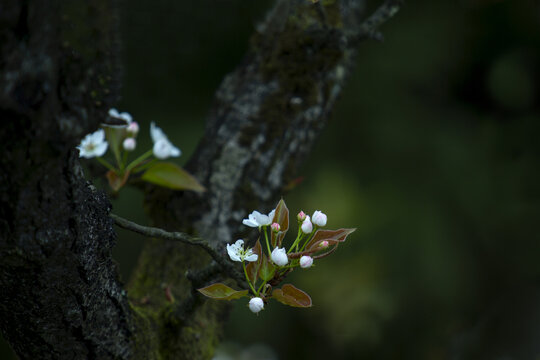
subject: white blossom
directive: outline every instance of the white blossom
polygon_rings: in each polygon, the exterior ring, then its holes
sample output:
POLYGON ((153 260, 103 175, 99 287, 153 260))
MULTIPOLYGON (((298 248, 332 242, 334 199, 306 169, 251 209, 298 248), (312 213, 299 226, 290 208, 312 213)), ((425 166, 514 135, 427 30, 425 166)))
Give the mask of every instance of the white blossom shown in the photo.
POLYGON ((103 155, 106 151, 108 147, 108 144, 105 139, 105 133, 103 129, 96 130, 96 132, 86 135, 81 142, 81 144, 77 147, 80 152, 80 157, 88 158, 99 157, 103 155))
POLYGON ((244 242, 241 238, 233 244, 227 244, 227 251, 229 256, 231 260, 240 262, 245 261, 253 262, 258 260, 258 255, 253 253, 253 250, 251 249, 244 250, 243 246, 244 242))
POLYGON ((136 140, 133 138, 129 137, 125 139, 124 138, 123 145, 124 150, 128 151, 132 151, 135 149, 136 145, 136 140))
POLYGON ((301 226, 301 230, 305 233, 308 234, 312 232, 313 228, 313 226, 311 222, 310 217, 309 215, 306 215, 306 219, 303 222, 301 226))
POLYGON ((257 211, 253 211, 252 213, 248 215, 248 218, 243 220, 242 223, 247 226, 254 227, 266 226, 271 224, 275 214, 275 209, 268 214, 269 215, 261 214, 261 213, 257 211))
POLYGON ((327 218, 326 214, 322 213, 322 212, 317 210, 317 211, 314 212, 312 216, 312 223, 318 226, 323 227, 325 226, 327 222, 327 218))
POLYGON ((259 297, 253 297, 249 302, 249 308, 253 313, 257 313, 264 309, 264 304, 263 300, 259 297))
POLYGON ((181 155, 181 151, 177 148, 170 142, 165 134, 162 129, 156 126, 154 122, 151 122, 151 127, 150 129, 151 137, 154 143, 153 150, 154 156, 159 159, 163 160, 169 157, 177 157, 181 155))
POLYGON ((288 262, 288 257, 285 248, 281 248, 277 247, 272 251, 271 256, 271 258, 274 263, 279 266, 283 266, 287 264, 288 262))
POLYGON ((301 267, 304 268, 308 268, 312 266, 313 262, 313 258, 310 256, 302 256, 299 262, 301 267))

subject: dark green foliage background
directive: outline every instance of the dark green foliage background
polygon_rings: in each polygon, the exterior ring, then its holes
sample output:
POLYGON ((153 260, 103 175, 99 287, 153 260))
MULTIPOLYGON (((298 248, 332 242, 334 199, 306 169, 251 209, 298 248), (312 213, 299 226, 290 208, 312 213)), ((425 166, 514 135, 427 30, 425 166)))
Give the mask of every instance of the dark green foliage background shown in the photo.
MULTIPOLYGON (((227 326, 226 339, 243 347, 262 342, 274 348, 280 358, 343 359, 441 359, 466 348, 480 358, 508 354, 525 359, 540 337, 540 319, 539 305, 540 255, 539 218, 540 196, 539 91, 540 3, 533 1, 437 1, 420 0, 407 2, 401 12, 382 28, 386 41, 361 44, 358 63, 335 112, 306 165, 299 174, 306 179, 289 194, 283 194, 291 212, 321 210, 329 215, 328 227, 355 227, 359 228, 333 256, 317 263, 316 268, 294 274, 295 285, 311 294, 315 306, 309 310, 286 308, 274 301, 258 317, 250 313, 240 299, 227 326), (492 331, 484 332, 479 324, 490 324, 492 331)), ((118 109, 130 111, 142 127, 139 150, 151 145, 148 134, 149 121, 155 121, 184 152, 178 163, 183 165, 193 151, 204 129, 204 120, 214 92, 224 75, 240 62, 256 24, 272 1, 158 1, 126 1, 122 6, 123 99, 118 109)), ((116 251, 123 278, 127 279, 144 239, 121 231, 116 251)), ((114 203, 115 213, 145 224, 141 194, 129 188, 114 203)))

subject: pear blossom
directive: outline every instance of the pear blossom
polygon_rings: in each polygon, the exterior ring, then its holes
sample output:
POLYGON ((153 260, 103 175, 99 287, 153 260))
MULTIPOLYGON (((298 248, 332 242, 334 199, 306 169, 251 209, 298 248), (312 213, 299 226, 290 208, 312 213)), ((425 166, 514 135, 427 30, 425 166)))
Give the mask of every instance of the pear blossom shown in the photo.
POLYGON ((300 211, 297 215, 297 219, 299 222, 303 222, 306 218, 306 214, 302 211, 300 211))
POLYGON ((151 137, 154 143, 153 150, 154 156, 159 159, 163 160, 169 157, 177 157, 181 155, 181 151, 177 148, 170 142, 165 134, 162 129, 156 126, 154 122, 151 122, 151 127, 150 129, 151 137))
POLYGON ((248 218, 243 220, 242 223, 247 226, 252 227, 257 227, 266 226, 271 224, 275 214, 275 209, 268 214, 269 215, 262 214, 257 211, 253 211, 252 213, 248 215, 248 218))
POLYGON ((129 113, 125 112, 119 113, 117 109, 115 108, 111 108, 108 113, 110 117, 121 120, 126 122, 126 124, 124 125, 108 125, 106 126, 113 127, 125 127, 131 124, 132 122, 132 117, 129 113))
POLYGON ((243 246, 244 242, 241 238, 233 244, 227 244, 227 251, 229 256, 231 260, 240 262, 247 261, 252 262, 257 261, 258 255, 253 253, 253 250, 251 249, 244 250, 243 246))
POLYGON ((280 225, 277 223, 272 223, 271 228, 273 232, 278 233, 280 230, 280 225))
POLYGON ((264 304, 263 300, 259 297, 253 297, 249 302, 249 308, 253 313, 257 313, 264 309, 264 304))
POLYGON ((124 138, 123 145, 124 150, 128 151, 132 151, 135 149, 136 145, 136 140, 133 138, 129 137, 125 139, 124 138))
POLYGON ((272 251, 271 256, 271 258, 274 263, 279 266, 285 266, 288 262, 288 257, 285 248, 281 248, 277 247, 272 251))
POLYGON ((306 215, 306 219, 303 222, 301 226, 301 230, 306 234, 307 234, 311 233, 313 229, 313 225, 312 223, 309 215, 306 215))
POLYGON ((105 133, 103 129, 98 129, 96 132, 86 135, 81 142, 81 144, 77 147, 80 152, 79 156, 86 158, 100 157, 105 153, 108 147, 108 144, 105 139, 105 133))
POLYGON ((301 268, 308 268, 312 266, 313 262, 313 258, 310 256, 302 256, 299 261, 301 268))
POLYGON ((323 227, 325 226, 327 222, 327 218, 326 214, 322 213, 322 212, 317 210, 317 211, 314 212, 312 218, 312 223, 318 226, 323 227))

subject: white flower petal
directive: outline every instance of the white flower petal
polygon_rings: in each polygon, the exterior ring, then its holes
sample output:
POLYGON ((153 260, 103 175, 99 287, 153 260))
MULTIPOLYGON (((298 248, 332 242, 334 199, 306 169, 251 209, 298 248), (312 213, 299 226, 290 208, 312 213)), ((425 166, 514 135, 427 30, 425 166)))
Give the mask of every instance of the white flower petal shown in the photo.
POLYGON ((275 264, 279 266, 283 266, 287 264, 288 262, 288 257, 286 253, 285 248, 281 248, 277 247, 272 251, 271 255, 271 259, 275 264))
POLYGON ((107 150, 108 146, 108 143, 104 141, 96 146, 94 150, 94 152, 95 156, 100 157, 104 155, 107 150))
POLYGON ((262 214, 257 211, 254 211, 252 214, 259 226, 262 226, 269 225, 271 221, 271 219, 269 219, 268 215, 262 214))
POLYGON ((162 139, 167 139, 167 138, 162 129, 157 126, 156 126, 154 122, 151 122, 151 126, 150 131, 152 140, 154 143, 162 139))
POLYGON ((253 254, 248 255, 247 253, 244 259, 246 261, 252 262, 257 261, 258 257, 258 256, 259 255, 251 253, 253 254))
POLYGON ((264 309, 264 304, 263 300, 259 297, 253 297, 249 302, 249 308, 253 313, 257 313, 264 309))
POLYGON ((162 138, 155 142, 153 148, 153 152, 155 157, 162 160, 171 157, 176 157, 180 155, 180 150, 173 146, 166 138, 162 138))
POLYGON ((308 268, 312 266, 313 262, 313 258, 309 256, 302 256, 300 259, 299 263, 302 269, 303 268, 308 268))
POLYGON ((257 227, 259 226, 257 222, 250 219, 245 219, 241 222, 245 225, 251 227, 257 227))
POLYGON ((327 221, 327 216, 323 213, 322 212, 317 210, 317 211, 314 212, 311 220, 313 224, 317 225, 318 226, 323 227, 326 225, 327 221))
POLYGON ((273 209, 268 215, 269 219, 270 217, 270 222, 274 222, 273 221, 275 214, 276 209, 273 209))
POLYGON ((234 245, 227 244, 227 251, 231 260, 240 262, 241 261, 242 261, 238 253, 238 250, 236 246, 234 245))
POLYGON ((301 226, 301 230, 305 233, 307 234, 311 233, 313 229, 313 225, 311 222, 309 215, 307 215, 301 226))
POLYGON ((132 118, 131 114, 130 114, 126 112, 123 112, 117 115, 121 119, 125 120, 128 124, 128 125, 133 121, 132 118))
POLYGON ((77 147, 80 152, 79 157, 90 158, 98 156, 102 156, 107 150, 108 144, 105 140, 105 134, 103 129, 96 130, 96 132, 86 135, 81 142, 81 144, 77 147))
POLYGON ((113 117, 118 118, 120 115, 117 109, 115 108, 111 108, 108 113, 110 117, 113 117))

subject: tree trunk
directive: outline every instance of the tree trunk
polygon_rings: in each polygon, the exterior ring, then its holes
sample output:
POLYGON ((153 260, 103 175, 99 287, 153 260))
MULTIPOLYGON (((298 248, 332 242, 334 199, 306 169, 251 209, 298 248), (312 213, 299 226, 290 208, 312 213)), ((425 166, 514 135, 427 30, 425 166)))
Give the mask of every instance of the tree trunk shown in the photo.
MULTIPOLYGON (((21 358, 142 358, 201 359, 210 358, 221 334, 229 307, 217 301, 204 301, 193 289, 222 277, 218 269, 200 249, 159 240, 149 240, 127 292, 121 287, 111 255, 116 236, 109 217, 110 205, 105 195, 84 180, 75 149, 82 136, 96 129, 118 96, 117 34, 114 2, 105 0, 81 1, 7 0, 0 7, 0 32, 2 59, 0 66, 0 110, 3 126, 0 136, 4 149, 0 164, 0 317, 1 332, 21 358)), ((203 139, 187 167, 209 190, 204 193, 174 192, 155 187, 147 187, 145 204, 148 214, 156 226, 171 230, 183 230, 205 238, 225 255, 224 244, 239 237, 242 230, 241 219, 254 209, 269 211, 284 193, 324 125, 348 74, 356 52, 349 36, 360 31, 364 0, 325 1, 318 4, 303 0, 279 0, 252 37, 250 49, 241 65, 224 80, 217 92, 203 139)))

